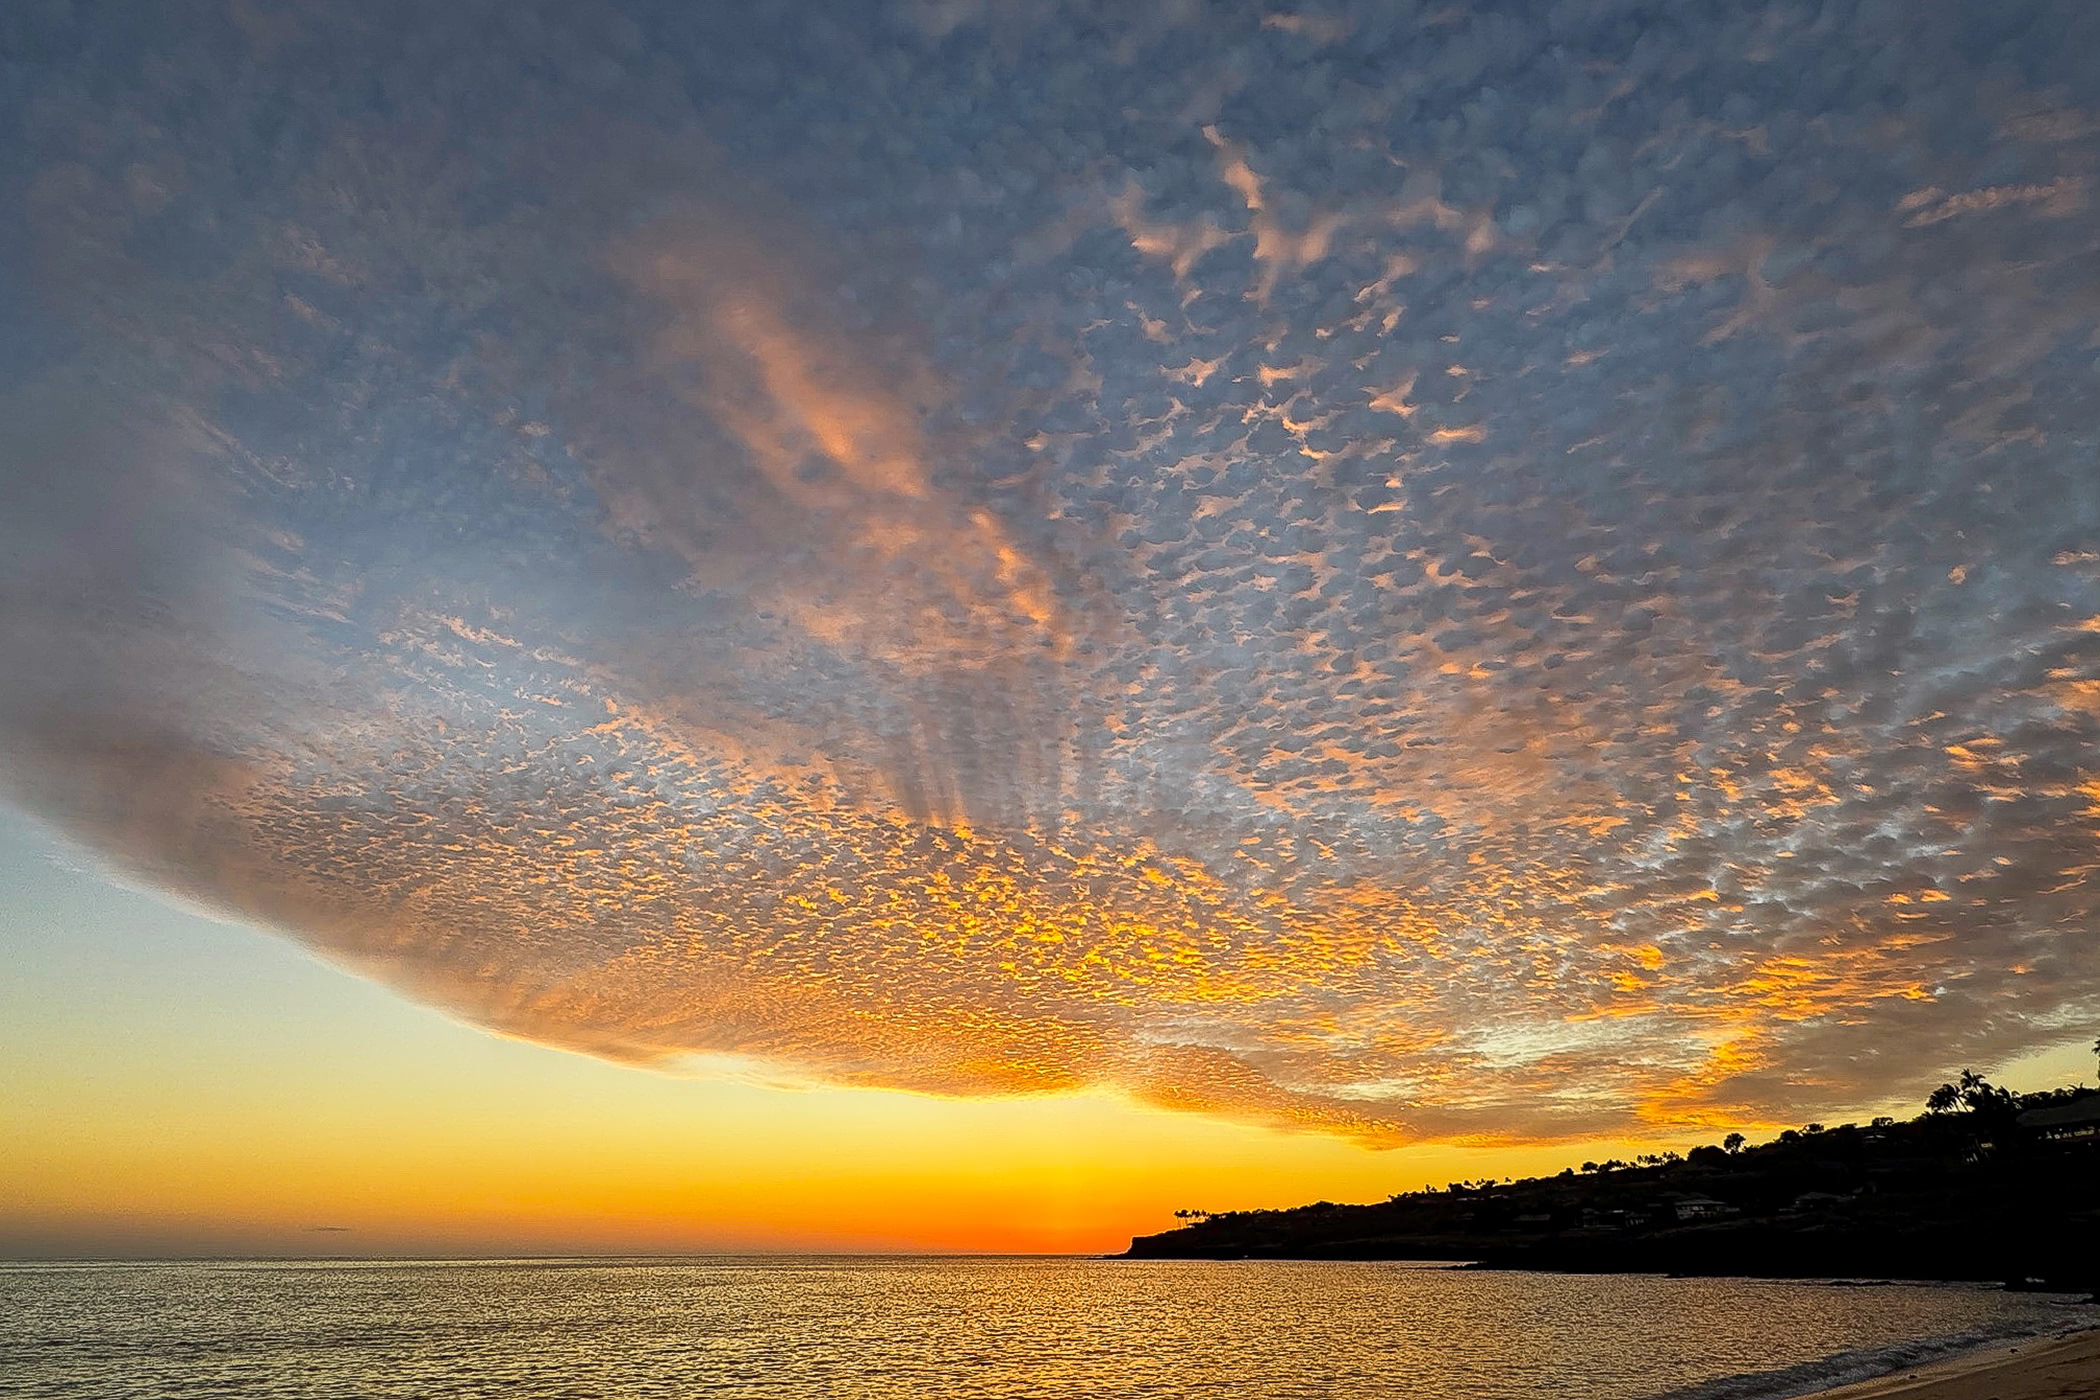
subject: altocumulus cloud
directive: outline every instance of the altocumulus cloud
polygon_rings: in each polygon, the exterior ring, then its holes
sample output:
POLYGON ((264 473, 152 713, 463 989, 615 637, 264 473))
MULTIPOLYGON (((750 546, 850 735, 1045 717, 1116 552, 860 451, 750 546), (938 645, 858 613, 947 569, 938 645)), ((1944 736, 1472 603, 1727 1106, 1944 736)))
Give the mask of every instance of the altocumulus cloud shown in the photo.
POLYGON ((9 793, 137 875, 294 936, 346 965, 504 1032, 644 1064, 726 1055, 814 1081, 991 1095, 1109 1086, 1162 1105, 1385 1140, 1574 1134, 1844 1109, 1911 1092, 1921 1076, 2091 1033, 2100 899, 2100 78, 2100 9, 2072 2, 1367 4, 287 5, 14 5, 1 20, 0 713, 9 793))

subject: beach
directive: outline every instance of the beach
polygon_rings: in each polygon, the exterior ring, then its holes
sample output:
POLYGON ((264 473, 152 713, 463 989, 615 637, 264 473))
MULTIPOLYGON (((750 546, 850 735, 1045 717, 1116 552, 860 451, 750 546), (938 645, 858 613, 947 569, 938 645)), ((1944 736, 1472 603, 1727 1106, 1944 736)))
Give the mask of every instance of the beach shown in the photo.
POLYGON ((1880 1400, 1884 1397, 1900 1397, 1904 1400, 2085 1400, 2100 1396, 2100 1327, 2057 1338, 2023 1340, 2016 1343, 1999 1343, 1930 1365, 1819 1393, 1813 1400, 1880 1400))

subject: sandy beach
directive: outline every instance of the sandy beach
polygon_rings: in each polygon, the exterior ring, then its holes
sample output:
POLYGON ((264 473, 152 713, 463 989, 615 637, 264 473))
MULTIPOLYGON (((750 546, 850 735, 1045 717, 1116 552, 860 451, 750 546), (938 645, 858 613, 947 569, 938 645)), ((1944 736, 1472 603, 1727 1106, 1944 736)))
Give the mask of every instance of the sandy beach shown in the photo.
POLYGON ((2100 1327, 2057 1338, 1998 1344, 1935 1364, 1819 1393, 1813 1400, 1874 1400, 1900 1396, 1904 1400, 2089 1400, 2100 1395, 2100 1327))

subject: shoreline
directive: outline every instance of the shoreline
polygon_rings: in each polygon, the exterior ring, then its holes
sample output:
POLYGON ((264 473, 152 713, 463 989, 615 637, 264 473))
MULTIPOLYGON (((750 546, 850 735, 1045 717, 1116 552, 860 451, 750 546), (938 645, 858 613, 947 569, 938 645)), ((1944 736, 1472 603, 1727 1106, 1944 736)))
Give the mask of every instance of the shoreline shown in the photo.
POLYGON ((2100 1322, 2064 1333, 1993 1342, 1921 1365, 1828 1389, 1806 1393, 1800 1400, 1880 1400, 1889 1396, 1907 1400, 2079 1400, 2100 1395, 2100 1322))

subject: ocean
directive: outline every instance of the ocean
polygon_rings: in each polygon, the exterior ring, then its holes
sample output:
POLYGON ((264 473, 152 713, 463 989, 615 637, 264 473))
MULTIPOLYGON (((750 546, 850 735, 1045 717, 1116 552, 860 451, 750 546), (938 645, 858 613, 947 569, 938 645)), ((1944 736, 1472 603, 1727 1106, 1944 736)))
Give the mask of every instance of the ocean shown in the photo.
POLYGON ((0 1265, 0 1396, 167 1400, 171 1397, 559 1397, 563 1400, 993 1397, 1459 1400, 1650 1400, 1729 1400, 1801 1394, 1990 1339, 2062 1331, 2089 1321, 2071 1299, 1970 1287, 1494 1273, 1392 1263, 1138 1262, 1076 1258, 725 1257, 614 1261, 27 1263, 0 1265))

